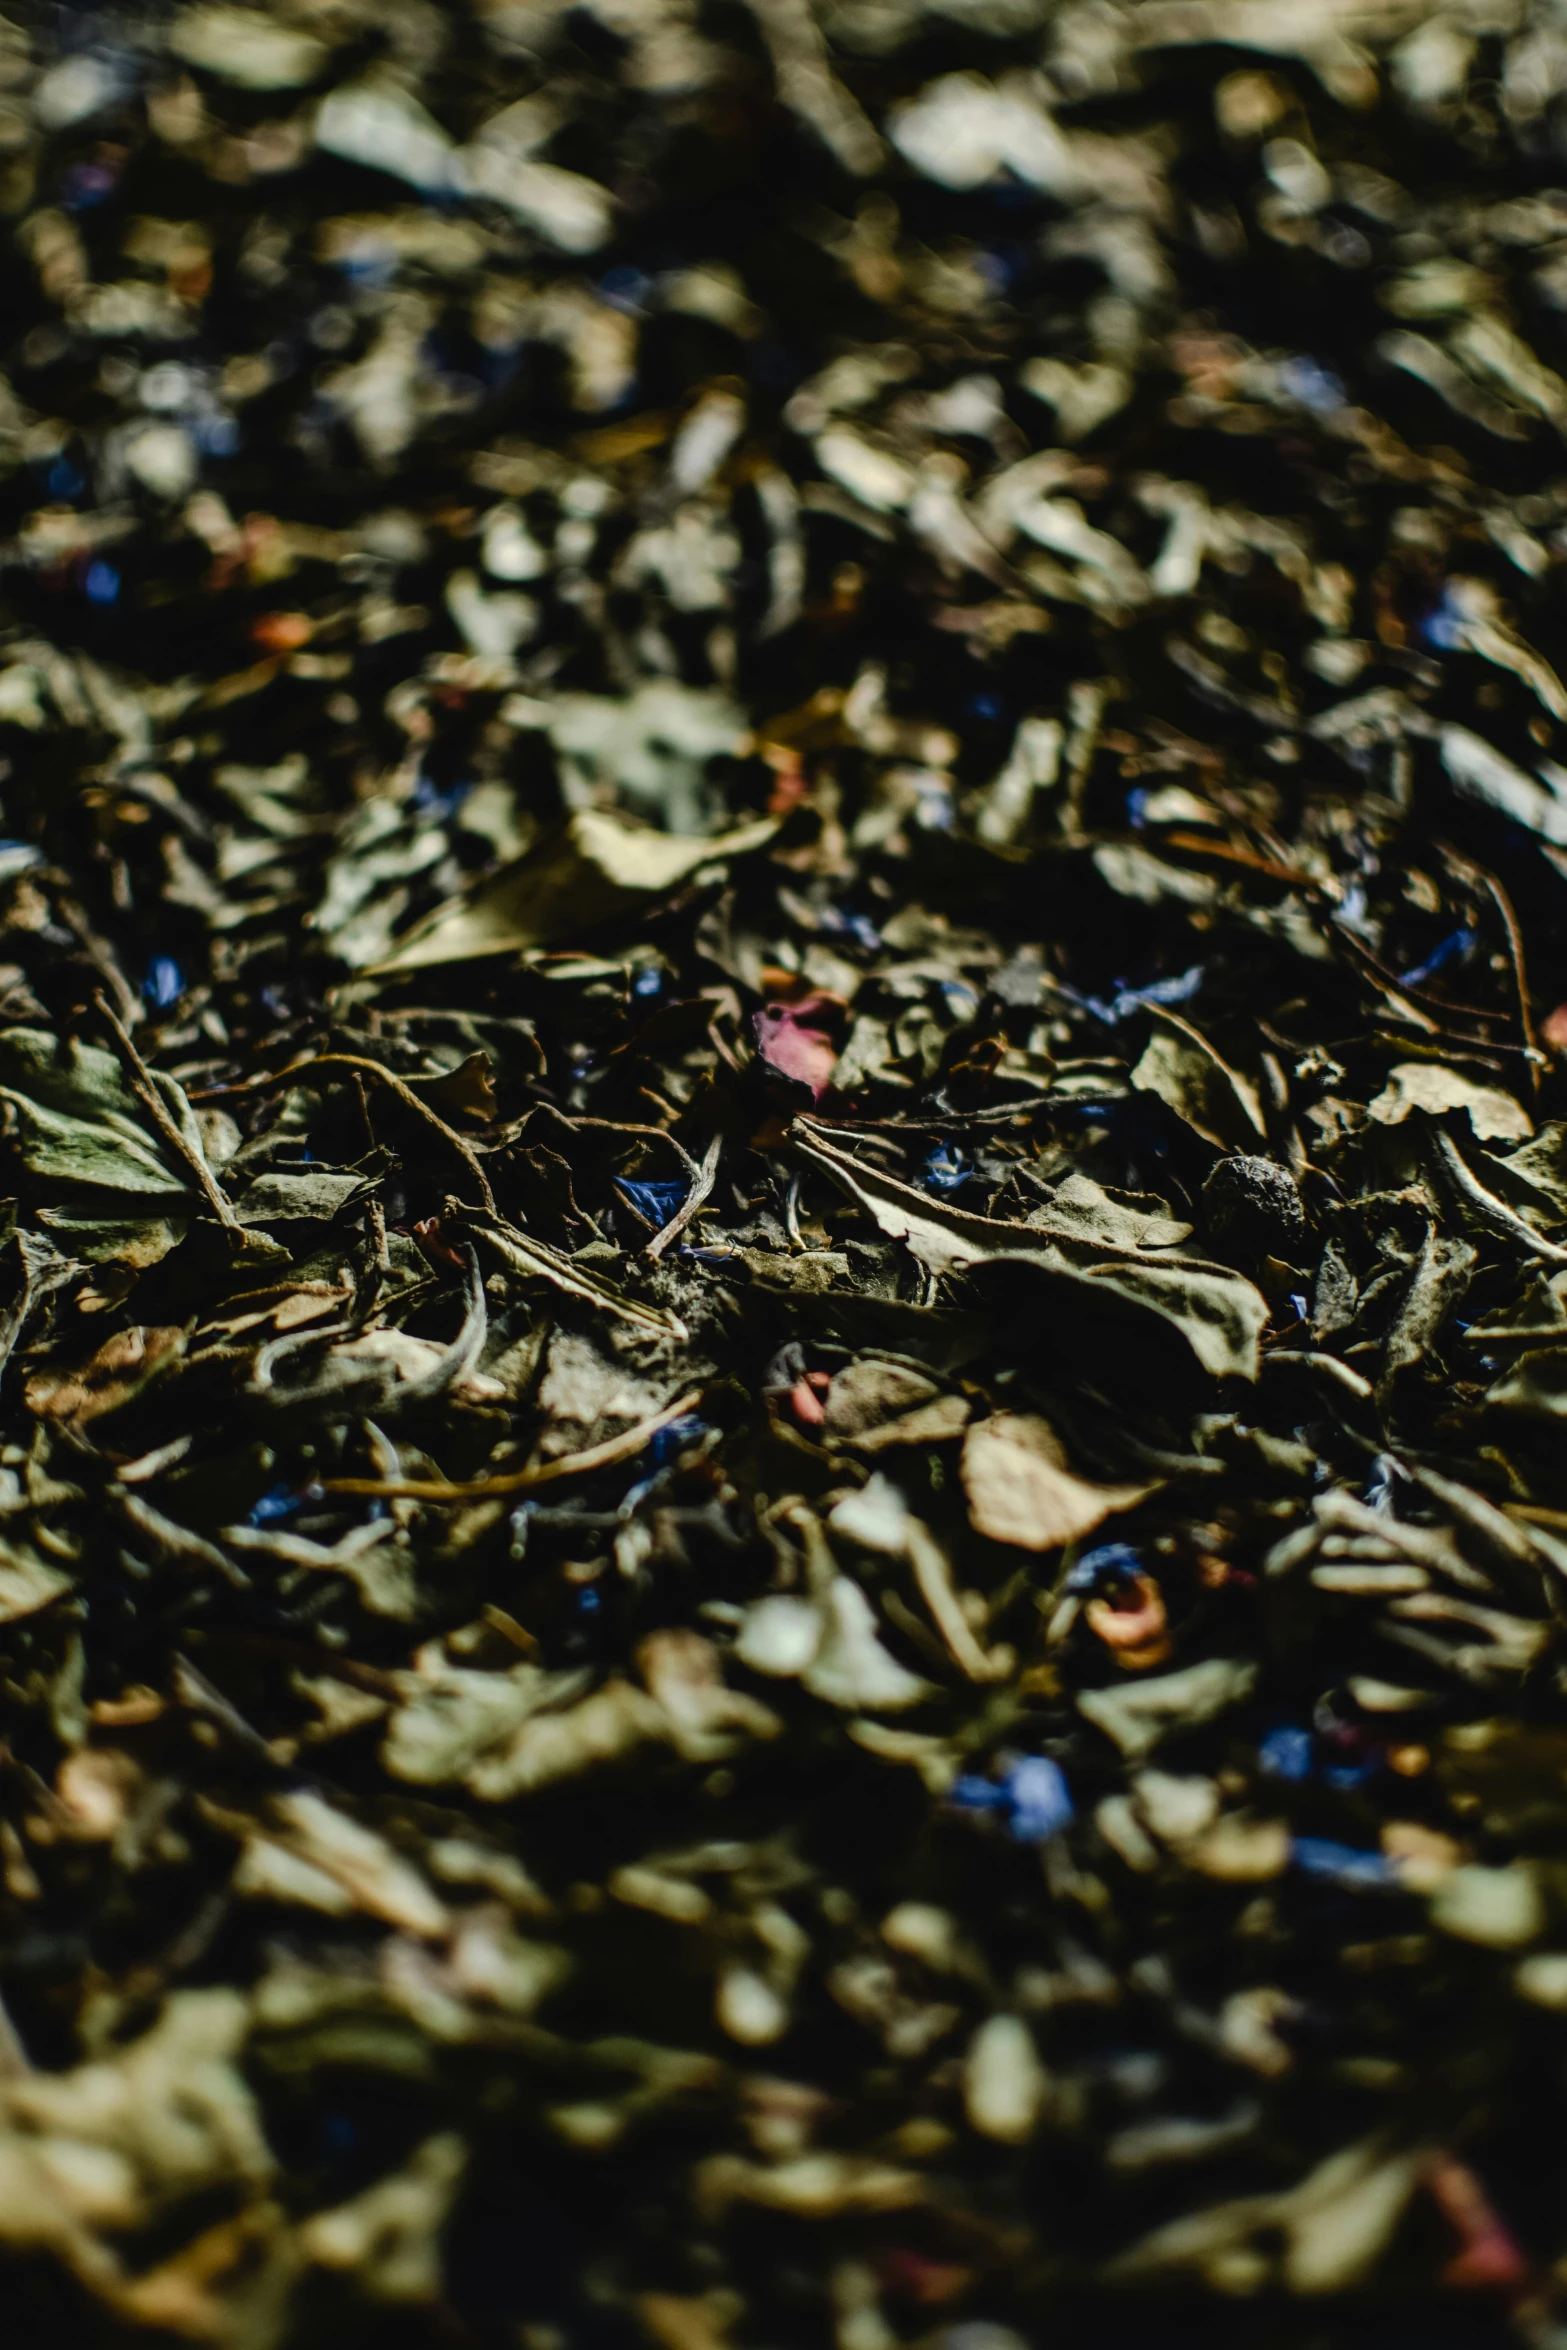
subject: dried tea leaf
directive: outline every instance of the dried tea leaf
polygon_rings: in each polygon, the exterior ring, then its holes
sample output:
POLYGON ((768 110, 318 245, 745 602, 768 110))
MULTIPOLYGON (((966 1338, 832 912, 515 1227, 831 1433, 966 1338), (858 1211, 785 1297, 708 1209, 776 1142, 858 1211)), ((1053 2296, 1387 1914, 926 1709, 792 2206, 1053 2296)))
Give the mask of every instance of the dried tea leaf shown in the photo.
MULTIPOLYGON (((118 1215, 155 1215, 191 1202, 189 1179, 151 1127, 115 1056, 99 1047, 53 1037, 29 1028, 0 1029, 0 1096, 13 1112, 18 1148, 30 1175, 47 1186, 114 1194, 118 1215)), ((169 1114, 198 1158, 203 1153, 201 1136, 183 1092, 173 1080, 155 1072, 154 1081, 169 1114)))
POLYGON ((1381 1124, 1397 1125, 1417 1109, 1437 1116, 1454 1109, 1466 1109, 1474 1135, 1480 1140, 1526 1138, 1534 1133, 1532 1121, 1517 1100, 1499 1088, 1478 1084, 1437 1062, 1412 1062, 1393 1066, 1384 1090, 1369 1102, 1366 1113, 1381 1124))
POLYGON ((1246 1150, 1267 1139, 1255 1086, 1230 1066, 1193 1026, 1165 1008, 1152 1009, 1153 1033, 1130 1077, 1134 1088, 1155 1094, 1204 1139, 1219 1148, 1246 1150))
POLYGON ((422 1877, 379 1836, 313 1793, 303 1791, 276 1797, 271 1807, 273 1830, 257 1830, 248 1837, 233 1882, 235 1891, 272 1899, 298 1899, 310 1906, 340 1911, 357 1910, 419 1936, 440 1936, 449 1925, 449 1913, 422 1877))
POLYGON ((1059 1436, 1046 1420, 1033 1414, 997 1413, 969 1428, 963 1446, 962 1478, 972 1524, 982 1535, 1038 1552, 1081 1539, 1113 1513, 1134 1506, 1157 1488, 1152 1484, 1104 1484, 1085 1479, 1073 1471, 1059 1436))
POLYGON ((276 2169, 256 2100, 240 2066, 249 2024, 248 2002, 236 1989, 211 1987, 175 1991, 150 2030, 107 2054, 58 2073, 28 2072, 5 2083, 0 2110, 0 2157, 8 2187, 0 2213, 0 2238, 18 2252, 52 2251, 85 2288, 114 2309, 131 2282, 112 2238, 178 2218, 183 2201, 222 2189, 246 2211, 262 2209, 276 2169))
POLYGON ((33 1615, 73 1588, 73 1578, 58 1566, 39 1556, 27 1545, 8 1539, 0 1539, 0 1622, 9 1622, 33 1615))
POLYGON ((931 1695, 931 1684, 901 1666, 880 1640, 872 1607, 859 1585, 840 1575, 830 1583, 820 1602, 821 1637, 801 1675, 802 1685, 814 1696, 841 1710, 879 1712, 906 1710, 931 1695))
POLYGON ((1049 2084, 1027 2025, 1020 2017, 1000 2013, 990 2018, 978 2029, 967 2052, 964 2071, 965 2110, 971 2127, 985 2136, 1005 2144, 1022 2144, 1033 2134, 1046 2099, 1049 2084))
POLYGON ((172 51, 187 63, 246 89, 274 90, 304 86, 316 80, 330 55, 325 43, 303 29, 280 23, 252 9, 218 4, 186 8, 175 17, 167 35, 172 51))
POLYGON ((131 1326, 107 1340, 74 1368, 57 1367, 33 1373, 26 1384, 29 1408, 40 1416, 67 1422, 87 1422, 117 1411, 137 1398, 154 1380, 172 1370, 185 1354, 190 1333, 180 1328, 131 1326))
POLYGON ((1501 1158, 1487 1153, 1488 1167, 1505 1173, 1523 1192, 1516 1202, 1525 1212, 1532 1212, 1545 1224, 1567 1220, 1567 1125, 1554 1120, 1542 1126, 1533 1138, 1501 1158))
POLYGON ((1487 1390, 1485 1400, 1492 1407, 1548 1419, 1567 1413, 1567 1347, 1526 1350, 1487 1390))
POLYGON ((534 1714, 502 1741, 491 1745, 464 1772, 464 1783, 482 1802, 505 1803, 592 1769, 624 1761, 647 1746, 669 1742, 669 1719, 654 1699, 628 1682, 616 1680, 560 1712, 534 1714))
POLYGON ((460 2134, 445 2131, 425 2140, 404 2165, 347 2203, 313 2214, 300 2231, 300 2249, 311 2264, 334 2271, 350 2272, 374 2301, 402 2304, 435 2303, 443 2286, 442 2234, 467 2164, 467 2148, 460 2134))
POLYGON ((682 1321, 669 1309, 650 1306, 625 1294, 591 1270, 529 1235, 485 1218, 470 1218, 473 1230, 482 1237, 513 1273, 522 1278, 542 1280, 572 1296, 596 1306, 614 1318, 657 1335, 683 1340, 688 1334, 682 1321))
POLYGON ((425 1786, 459 1781, 480 1756, 505 1743, 536 1711, 568 1704, 582 1694, 588 1676, 582 1670, 553 1674, 523 1662, 505 1673, 468 1670, 449 1665, 401 1676, 399 1703, 388 1724, 382 1759, 395 1777, 425 1786))
POLYGON ((1094 1292, 1160 1318, 1178 1330, 1203 1368, 1215 1374, 1256 1378, 1259 1362, 1259 1338, 1267 1317, 1267 1303, 1244 1277, 1222 1268, 1151 1251, 1137 1253, 1077 1236, 1062 1239, 938 1205, 842 1150, 797 1120, 790 1133, 794 1146, 866 1205, 888 1236, 904 1241, 913 1255, 933 1273, 949 1273, 982 1263, 1033 1262, 1068 1283, 1086 1306, 1094 1292))
POLYGON ((1425 2157, 1419 2149, 1394 2153, 1378 2140, 1368 2140, 1328 2157, 1295 2188, 1281 2194, 1248 2196, 1185 2216, 1155 2231, 1118 2258, 1115 2272, 1129 2277, 1193 2268, 1220 2292, 1256 2292, 1278 2277, 1291 2291, 1314 2295, 1340 2292, 1366 2275, 1393 2234, 1417 2184, 1425 2157), (1282 2261, 1269 2241, 1282 2242, 1282 2261))
POLYGON ((375 1189, 375 1181, 351 1173, 314 1169, 299 1174, 272 1169, 254 1179, 237 1198, 237 1212, 242 1222, 264 1224, 300 1219, 329 1221, 352 1205, 371 1197, 375 1189))
POLYGON ((1129 1761, 1140 1761, 1166 1737, 1183 1728, 1202 1725, 1245 1697, 1256 1682, 1258 1667, 1249 1659, 1212 1657, 1165 1675, 1148 1677, 1120 1686, 1079 1692, 1077 1709, 1109 1738, 1129 1761))
POLYGON ((374 967, 378 973, 397 973, 536 949, 644 912, 707 867, 719 868, 766 845, 777 831, 776 821, 767 818, 708 838, 692 838, 640 828, 605 809, 584 809, 510 867, 431 914, 374 967))
POLYGON ((1567 197, 1551 180, 1567 69, 1546 0, 1179 0, 756 0, 728 9, 174 0, 162 13, 25 9, 0 26, 0 160, 16 321, 0 386, 8 630, 0 647, 0 1113, 17 1195, 0 1207, 0 2295, 15 2339, 149 2337, 255 2350, 388 2338, 986 2350, 1150 2328, 1127 2283, 1175 2288, 1175 2330, 1272 2342, 1549 2329, 1566 2256, 1530 2131, 1563 1985, 1567 1330, 1567 763, 1561 759, 1567 197))

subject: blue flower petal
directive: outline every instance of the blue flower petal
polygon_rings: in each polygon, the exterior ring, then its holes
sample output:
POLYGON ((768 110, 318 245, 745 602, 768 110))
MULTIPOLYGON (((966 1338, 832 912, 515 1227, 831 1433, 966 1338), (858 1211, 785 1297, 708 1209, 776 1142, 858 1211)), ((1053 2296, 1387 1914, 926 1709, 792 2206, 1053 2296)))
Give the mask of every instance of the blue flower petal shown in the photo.
POLYGON ((947 1801, 959 1808, 978 1811, 996 1810, 1004 1807, 1008 1801, 1005 1787, 977 1775, 959 1776, 948 1791, 947 1801))
POLYGON ((651 1224, 660 1229, 667 1224, 685 1201, 690 1187, 684 1183, 648 1183, 615 1178, 616 1186, 633 1208, 651 1224))
POLYGON ((1292 1843, 1292 1860, 1304 1873, 1351 1890, 1385 1890, 1398 1888, 1402 1881, 1395 1864, 1381 1853, 1361 1850, 1327 1839, 1297 1836, 1292 1843))
POLYGON ((285 1484, 277 1484, 256 1501, 249 1513, 248 1522, 252 1527, 261 1527, 281 1521, 294 1514, 302 1507, 304 1497, 299 1491, 285 1484))
POLYGON ((1045 1757, 1029 1757, 1015 1766, 1003 1783, 1011 1809, 1009 1832, 1018 1842, 1044 1842, 1072 1823, 1075 1811, 1064 1776, 1056 1763, 1045 1757))
POLYGON ((1061 990, 1070 1000, 1089 1011, 1104 1024, 1114 1026, 1146 1008, 1171 1005, 1188 1001, 1200 991, 1205 974, 1202 966, 1196 964, 1184 972, 1149 982, 1139 987, 1120 987, 1112 997, 1082 995, 1068 987, 1061 990))
POLYGON ((1401 975, 1404 985, 1419 986, 1452 962, 1465 957, 1476 942, 1476 933, 1468 928, 1461 928, 1442 940, 1424 961, 1401 975))
POLYGON ((975 1170, 963 1160, 962 1154, 951 1144, 939 1143, 930 1151, 922 1171, 922 1179, 928 1187, 939 1192, 953 1192, 971 1179, 975 1170))
POLYGON ((1259 1743, 1258 1757, 1261 1768, 1267 1775, 1293 1782, 1303 1781, 1310 1776, 1313 1757, 1313 1743, 1310 1731, 1294 1725, 1283 1725, 1269 1732, 1259 1743))
POLYGON ((176 1004, 185 992, 186 983, 179 965, 169 956, 156 956, 150 963, 143 985, 143 997, 151 1008, 165 1010, 176 1004))
POLYGON ((1097 1590, 1103 1582, 1118 1577, 1131 1577, 1144 1571, 1140 1554, 1128 1544, 1113 1543, 1100 1546, 1086 1553, 1071 1570, 1065 1585, 1066 1592, 1080 1595, 1097 1590))

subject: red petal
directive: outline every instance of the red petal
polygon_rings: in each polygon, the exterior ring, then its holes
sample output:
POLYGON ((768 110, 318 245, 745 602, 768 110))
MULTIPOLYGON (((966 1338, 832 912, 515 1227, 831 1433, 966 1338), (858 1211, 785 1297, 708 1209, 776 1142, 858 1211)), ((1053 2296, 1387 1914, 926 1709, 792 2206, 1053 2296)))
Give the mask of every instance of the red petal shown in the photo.
POLYGON ((831 1080, 837 1057, 832 1041, 818 1028, 802 1023, 799 1007, 771 1003, 756 1014, 754 1024, 758 1050, 764 1062, 782 1075, 807 1086, 818 1099, 831 1080))

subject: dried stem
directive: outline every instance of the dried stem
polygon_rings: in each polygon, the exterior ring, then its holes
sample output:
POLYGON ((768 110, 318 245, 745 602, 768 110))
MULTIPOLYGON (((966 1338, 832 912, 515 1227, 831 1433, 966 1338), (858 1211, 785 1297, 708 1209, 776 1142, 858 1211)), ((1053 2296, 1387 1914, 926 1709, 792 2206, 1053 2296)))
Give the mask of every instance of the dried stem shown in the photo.
POLYGON ((722 1147, 722 1136, 714 1133, 700 1166, 696 1171, 686 1199, 670 1219, 647 1244, 643 1252, 645 1256, 655 1259, 685 1230, 712 1192, 722 1147))
POLYGON ((472 1148, 402 1080, 381 1064, 362 1056, 328 1052, 291 1065, 288 1069, 201 1094, 194 1099, 218 1101, 308 1081, 317 1071, 342 1070, 371 1078, 391 1092, 408 1109, 439 1134, 473 1176, 480 1188, 482 1206, 491 1214, 500 1216, 491 1186, 472 1148))
POLYGON ((324 1479, 323 1490, 330 1494, 409 1499, 452 1504, 528 1491, 574 1475, 589 1473, 635 1457, 659 1431, 695 1410, 702 1400, 698 1389, 615 1437, 533 1468, 506 1475, 457 1483, 429 1480, 324 1479))
POLYGON ((558 1110, 553 1113, 560 1122, 573 1129, 597 1129, 666 1141, 679 1157, 694 1182, 700 1174, 699 1164, 672 1133, 666 1128, 643 1123, 635 1123, 584 1116, 571 1116, 558 1110))
POLYGON ((1487 869, 1475 863, 1444 843, 1439 845, 1445 862, 1455 877, 1484 887, 1503 924, 1514 986, 1523 1051, 1527 1061, 1532 1095, 1538 1096, 1542 1060, 1531 1014, 1522 939, 1514 908, 1501 882, 1487 869))
POLYGON ((192 1147, 175 1121, 126 1028, 101 990, 94 995, 94 1005, 111 1034, 131 1088, 149 1114, 162 1140, 187 1170, 220 1223, 244 1244, 249 1238, 201 1153, 192 1147))

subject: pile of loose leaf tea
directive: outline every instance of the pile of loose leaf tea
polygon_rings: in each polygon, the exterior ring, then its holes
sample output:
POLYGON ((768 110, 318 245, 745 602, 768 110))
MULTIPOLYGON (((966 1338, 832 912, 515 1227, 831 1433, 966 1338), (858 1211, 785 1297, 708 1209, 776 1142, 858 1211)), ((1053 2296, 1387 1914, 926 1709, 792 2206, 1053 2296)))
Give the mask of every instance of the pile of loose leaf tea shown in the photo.
POLYGON ((1535 0, 11 0, 0 74, 0 2306, 17 2350, 1173 2350, 1567 2350, 1567 606, 1567 17, 1535 0))

